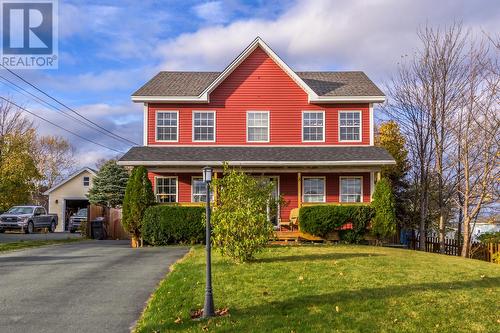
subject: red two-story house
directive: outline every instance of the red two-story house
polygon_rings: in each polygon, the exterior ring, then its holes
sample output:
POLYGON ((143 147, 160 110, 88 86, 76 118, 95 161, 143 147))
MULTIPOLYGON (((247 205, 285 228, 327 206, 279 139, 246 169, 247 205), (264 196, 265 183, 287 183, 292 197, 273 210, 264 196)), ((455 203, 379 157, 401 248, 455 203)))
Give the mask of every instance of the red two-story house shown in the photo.
POLYGON ((201 179, 203 166, 211 166, 220 174, 224 162, 241 168, 254 175, 265 177, 275 183, 276 194, 281 193, 288 205, 281 207, 275 223, 288 219, 291 209, 308 204, 370 202, 376 178, 381 166, 395 163, 388 152, 374 145, 374 123, 373 104, 385 101, 384 93, 362 72, 295 72, 258 37, 222 72, 160 72, 132 95, 132 101, 144 103, 144 146, 131 148, 119 161, 120 165, 131 166, 142 165, 147 167, 158 201, 164 203, 194 204, 205 202, 205 188, 201 179))

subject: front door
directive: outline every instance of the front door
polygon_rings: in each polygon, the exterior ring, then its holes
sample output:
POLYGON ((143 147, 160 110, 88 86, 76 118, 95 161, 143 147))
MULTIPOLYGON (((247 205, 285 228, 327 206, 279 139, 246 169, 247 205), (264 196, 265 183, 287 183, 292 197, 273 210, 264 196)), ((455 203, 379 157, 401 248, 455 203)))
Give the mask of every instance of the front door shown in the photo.
POLYGON ((274 227, 277 228, 279 223, 280 209, 278 201, 279 199, 279 176, 265 176, 265 179, 274 185, 272 193, 270 202, 267 208, 267 216, 269 221, 271 221, 274 227))

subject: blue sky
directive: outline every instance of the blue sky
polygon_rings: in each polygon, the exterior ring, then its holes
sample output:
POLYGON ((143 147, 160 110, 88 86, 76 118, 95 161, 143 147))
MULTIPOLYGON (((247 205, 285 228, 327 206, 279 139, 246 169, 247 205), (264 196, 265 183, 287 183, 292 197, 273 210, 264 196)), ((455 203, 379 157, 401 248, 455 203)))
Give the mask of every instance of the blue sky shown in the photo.
MULTIPOLYGON (((419 46, 415 31, 424 24, 439 25, 460 21, 474 33, 498 33, 500 29, 500 5, 494 0, 469 1, 465 0, 374 0, 354 1, 292 0, 274 1, 129 1, 81 1, 59 0, 59 70, 19 70, 20 74, 49 93, 105 127, 136 142, 142 143, 142 106, 130 102, 130 94, 160 70, 221 70, 249 43, 259 34, 294 70, 363 70, 381 86, 391 77, 401 56, 412 53, 419 46)), ((17 102, 53 121, 92 139, 122 150, 128 150, 127 146, 67 120, 56 113, 0 84, 0 94, 9 95, 17 102)), ((45 124, 36 122, 41 133, 59 134, 68 138, 76 146, 79 165, 92 166, 98 158, 110 158, 116 154, 81 140, 45 124)))

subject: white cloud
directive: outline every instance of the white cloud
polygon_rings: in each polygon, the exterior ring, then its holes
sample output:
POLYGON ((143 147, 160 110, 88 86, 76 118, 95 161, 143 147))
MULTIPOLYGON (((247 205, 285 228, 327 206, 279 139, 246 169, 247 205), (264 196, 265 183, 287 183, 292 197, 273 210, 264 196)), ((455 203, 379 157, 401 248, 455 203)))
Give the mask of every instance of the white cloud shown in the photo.
POLYGON ((418 44, 416 29, 427 22, 431 25, 449 23, 455 20, 462 20, 466 26, 477 30, 481 28, 493 32, 500 30, 500 12, 495 1, 480 1, 481 5, 464 0, 460 1, 402 1, 398 0, 356 1, 335 1, 321 0, 313 1, 301 0, 293 5, 275 20, 254 18, 237 20, 225 26, 211 26, 202 28, 192 33, 183 34, 158 46, 158 50, 164 57, 163 68, 171 70, 221 70, 247 45, 257 36, 261 36, 295 70, 363 70, 376 79, 385 78, 393 70, 401 55, 412 52, 418 44))
POLYGON ((224 3, 221 1, 211 1, 199 4, 193 7, 195 14, 200 18, 206 21, 207 23, 216 24, 226 23, 229 19, 229 14, 224 7, 224 3))

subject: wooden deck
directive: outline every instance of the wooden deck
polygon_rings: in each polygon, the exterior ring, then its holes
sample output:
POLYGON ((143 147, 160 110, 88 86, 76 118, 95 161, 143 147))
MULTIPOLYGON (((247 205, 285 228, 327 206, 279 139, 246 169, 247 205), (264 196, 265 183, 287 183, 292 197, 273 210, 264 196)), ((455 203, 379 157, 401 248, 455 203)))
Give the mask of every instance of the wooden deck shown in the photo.
POLYGON ((327 240, 331 241, 340 240, 338 232, 331 233, 324 238, 316 236, 303 232, 299 230, 293 231, 275 231, 275 235, 276 241, 280 242, 297 241, 295 242, 302 241, 323 241, 327 240))

